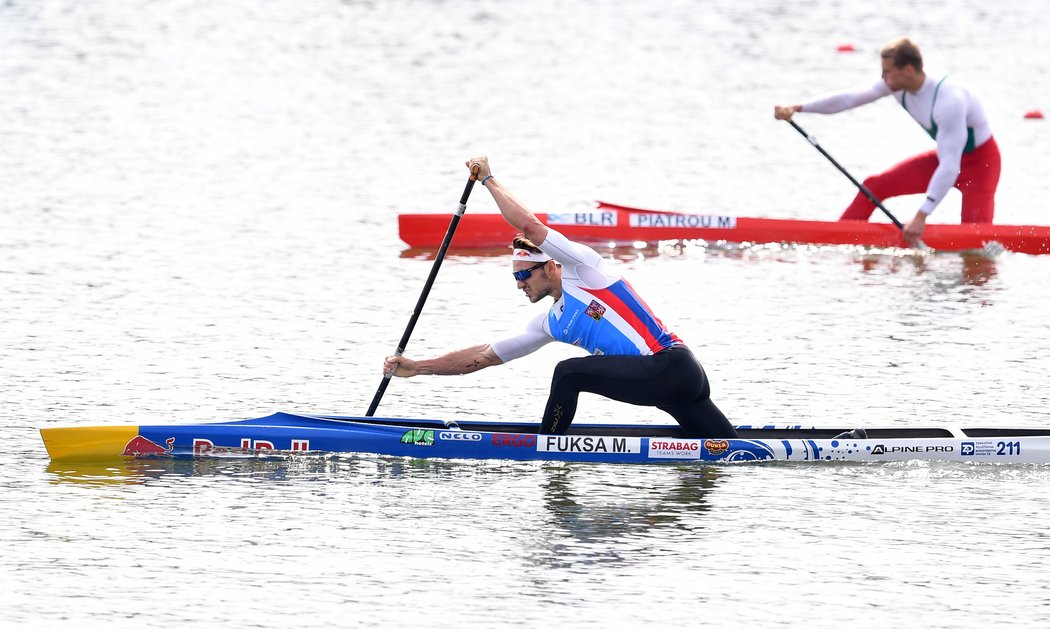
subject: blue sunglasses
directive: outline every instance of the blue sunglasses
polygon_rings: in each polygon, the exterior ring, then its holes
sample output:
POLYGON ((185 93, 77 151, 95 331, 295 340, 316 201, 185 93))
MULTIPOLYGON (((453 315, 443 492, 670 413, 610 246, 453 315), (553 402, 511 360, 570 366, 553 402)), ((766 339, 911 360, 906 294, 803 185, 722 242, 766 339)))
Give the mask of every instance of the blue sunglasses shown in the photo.
POLYGON ((517 271, 511 273, 516 281, 524 282, 531 276, 533 271, 545 265, 546 261, 535 264, 531 267, 517 271))

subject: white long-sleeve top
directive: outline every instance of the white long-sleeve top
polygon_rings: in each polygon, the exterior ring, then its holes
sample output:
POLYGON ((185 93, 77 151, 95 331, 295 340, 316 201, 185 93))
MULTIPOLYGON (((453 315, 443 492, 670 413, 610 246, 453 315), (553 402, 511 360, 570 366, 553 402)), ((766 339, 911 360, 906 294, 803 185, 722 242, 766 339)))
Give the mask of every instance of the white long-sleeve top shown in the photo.
POLYGON ((864 105, 891 94, 935 140, 939 164, 928 185, 926 198, 919 211, 931 214, 955 183, 959 175, 961 158, 965 150, 981 146, 991 138, 992 132, 980 103, 968 90, 943 79, 936 79, 927 75, 920 89, 914 93, 903 90, 893 91, 881 79, 869 88, 827 94, 802 104, 802 112, 832 114, 864 105))

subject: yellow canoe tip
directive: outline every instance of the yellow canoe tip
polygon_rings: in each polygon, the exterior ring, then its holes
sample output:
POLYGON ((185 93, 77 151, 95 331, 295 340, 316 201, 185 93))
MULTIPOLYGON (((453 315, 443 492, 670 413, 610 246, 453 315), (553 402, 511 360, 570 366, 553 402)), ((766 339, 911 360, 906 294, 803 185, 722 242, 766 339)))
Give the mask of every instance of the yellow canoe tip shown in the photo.
POLYGON ((88 427, 60 427, 39 429, 49 456, 53 460, 105 458, 120 457, 131 440, 139 435, 139 426, 117 426, 103 427, 92 426, 88 427))

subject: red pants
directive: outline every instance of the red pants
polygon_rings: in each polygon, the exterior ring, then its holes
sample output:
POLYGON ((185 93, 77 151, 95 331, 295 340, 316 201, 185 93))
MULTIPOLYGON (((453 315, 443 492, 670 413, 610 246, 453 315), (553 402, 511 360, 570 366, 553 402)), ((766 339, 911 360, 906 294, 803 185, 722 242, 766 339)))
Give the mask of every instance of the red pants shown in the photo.
MULTIPOLYGON (((962 155, 960 173, 954 186, 962 192, 961 223, 992 223, 994 215, 994 196, 1000 176, 1001 162, 999 150, 993 137, 972 152, 962 155)), ((922 194, 926 192, 931 178, 939 162, 935 151, 930 151, 905 160, 880 174, 865 179, 864 184, 879 201, 892 197, 911 194, 922 194)), ((860 191, 838 220, 868 220, 876 206, 860 191)))

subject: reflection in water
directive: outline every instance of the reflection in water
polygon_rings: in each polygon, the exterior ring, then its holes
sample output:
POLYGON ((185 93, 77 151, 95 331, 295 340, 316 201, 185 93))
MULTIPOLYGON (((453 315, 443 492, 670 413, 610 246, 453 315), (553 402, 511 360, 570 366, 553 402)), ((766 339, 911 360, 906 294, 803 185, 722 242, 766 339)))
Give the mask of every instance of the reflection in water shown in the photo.
MULTIPOLYGON (((817 255, 852 255, 850 259, 858 263, 865 272, 883 271, 895 273, 908 268, 920 275, 930 270, 943 270, 941 261, 958 259, 961 263, 957 272, 961 284, 982 286, 997 275, 996 256, 999 252, 993 250, 959 252, 917 253, 912 249, 878 249, 854 245, 813 245, 782 243, 746 244, 693 240, 670 240, 652 244, 640 242, 632 244, 587 244, 603 255, 621 261, 630 261, 638 258, 708 256, 747 261, 779 261, 794 262, 817 255)), ((489 258, 509 255, 509 247, 457 249, 452 246, 448 258, 489 258)), ((436 258, 437 248, 408 248, 401 251, 400 258, 430 261, 436 258)))
POLYGON ((897 273, 904 269, 913 270, 916 275, 922 275, 928 272, 938 272, 941 279, 957 279, 956 285, 983 286, 997 276, 997 259, 993 256, 978 252, 967 252, 958 254, 938 254, 934 257, 920 254, 901 256, 867 255, 857 259, 864 272, 869 273, 881 270, 891 273, 897 273), (945 272, 946 265, 940 264, 930 264, 953 259, 956 258, 961 262, 956 268, 945 272))
MULTIPOLYGON (((629 261, 642 257, 649 257, 659 255, 664 252, 661 247, 642 243, 631 245, 611 243, 605 245, 586 243, 591 247, 604 256, 619 260, 629 261)), ((504 247, 457 249, 454 245, 450 247, 447 258, 488 258, 509 256, 511 252, 509 245, 504 247)), ((412 259, 424 261, 433 261, 436 257, 438 249, 432 248, 408 248, 401 251, 400 257, 404 259, 412 259)))
POLYGON ((151 478, 164 474, 166 461, 123 458, 105 461, 68 461, 50 462, 46 469, 47 473, 53 476, 51 483, 69 483, 98 486, 128 484, 140 484, 151 478))
MULTIPOLYGON (((708 255, 736 259, 759 260, 776 259, 795 260, 800 255, 829 252, 866 252, 869 248, 850 245, 805 245, 786 243, 769 243, 759 244, 691 239, 685 240, 677 239, 649 243, 645 241, 596 243, 585 240, 580 241, 604 256, 621 261, 631 261, 639 258, 704 256, 708 255)), ((509 246, 486 248, 456 248, 454 242, 448 252, 449 257, 484 258, 507 256, 510 252, 509 246)), ((402 259, 435 260, 438 248, 406 248, 399 253, 402 259)))
POLYGON ((917 277, 928 278, 915 288, 921 289, 925 297, 940 295, 948 296, 957 295, 965 301, 977 301, 983 306, 993 305, 991 298, 1001 287, 995 280, 998 276, 997 261, 994 255, 981 252, 918 254, 900 256, 869 255, 854 259, 866 274, 896 274, 902 271, 909 271, 917 277))
MULTIPOLYGON (((480 257, 484 258, 493 257, 506 256, 510 254, 510 250, 506 247, 490 248, 481 248, 461 249, 451 246, 447 254, 449 258, 458 256, 465 257, 480 257)), ((438 252, 437 248, 417 248, 413 247, 405 249, 400 252, 400 257, 404 259, 414 259, 424 261, 431 261, 435 259, 438 252)))
POLYGON ((532 555, 541 563, 549 567, 568 567, 578 563, 625 562, 640 560, 644 555, 638 552, 640 542, 644 548, 648 539, 668 537, 662 529, 673 528, 676 534, 704 529, 703 515, 710 510, 708 497, 726 471, 713 466, 690 466, 631 468, 627 475, 622 466, 566 465, 545 467, 544 505, 551 515, 551 522, 562 534, 545 535, 545 549, 532 555))
POLYGON ((964 283, 973 286, 983 286, 997 276, 997 261, 995 257, 978 253, 964 253, 960 255, 962 262, 962 278, 964 283))
POLYGON ((132 485, 143 484, 172 476, 188 477, 193 476, 223 476, 281 481, 293 476, 299 478, 328 473, 334 464, 327 457, 318 455, 296 455, 292 456, 257 457, 212 457, 187 459, 137 458, 125 458, 102 461, 68 461, 50 462, 46 471, 53 477, 51 483, 68 483, 103 486, 110 485, 132 485))
POLYGON ((51 462, 47 468, 53 483, 72 483, 86 485, 137 485, 172 477, 202 477, 213 476, 272 481, 328 480, 333 477, 402 478, 447 478, 463 473, 473 473, 490 470, 481 467, 490 464, 499 467, 504 461, 462 461, 406 458, 362 453, 321 453, 315 454, 287 454, 268 456, 216 456, 193 458, 125 458, 102 461, 67 461, 51 462))

